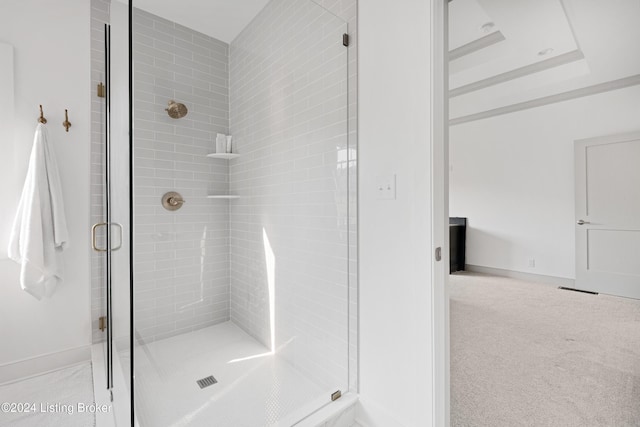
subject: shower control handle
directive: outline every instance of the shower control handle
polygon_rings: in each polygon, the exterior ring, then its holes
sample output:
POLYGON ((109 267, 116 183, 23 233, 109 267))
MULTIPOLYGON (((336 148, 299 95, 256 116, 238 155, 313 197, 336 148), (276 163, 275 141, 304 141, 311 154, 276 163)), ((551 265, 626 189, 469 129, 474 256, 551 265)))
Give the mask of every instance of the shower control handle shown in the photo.
POLYGON ((176 192, 172 191, 164 194, 161 201, 163 207, 167 210, 171 211, 175 211, 181 208, 184 203, 186 202, 182 196, 176 192))
POLYGON ((171 197, 168 199, 168 203, 172 206, 177 206, 180 204, 182 204, 186 202, 182 199, 177 197, 171 197))

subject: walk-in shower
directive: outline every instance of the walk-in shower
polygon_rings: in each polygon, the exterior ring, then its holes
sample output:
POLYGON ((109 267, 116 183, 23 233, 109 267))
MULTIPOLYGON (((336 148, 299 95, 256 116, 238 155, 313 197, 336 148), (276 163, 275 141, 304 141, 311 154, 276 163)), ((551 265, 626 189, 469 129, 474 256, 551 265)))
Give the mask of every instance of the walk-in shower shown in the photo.
POLYGON ((96 356, 106 372, 103 388, 118 414, 143 426, 293 426, 355 388, 357 375, 355 223, 356 194, 355 75, 354 59, 355 1, 261 0, 242 2, 202 2, 202 7, 185 7, 178 2, 134 0, 132 4, 92 0, 93 38, 104 37, 105 42, 92 50, 95 84, 105 83, 107 96, 94 101, 94 122, 96 252, 93 259, 94 342, 103 343, 104 353, 96 356))

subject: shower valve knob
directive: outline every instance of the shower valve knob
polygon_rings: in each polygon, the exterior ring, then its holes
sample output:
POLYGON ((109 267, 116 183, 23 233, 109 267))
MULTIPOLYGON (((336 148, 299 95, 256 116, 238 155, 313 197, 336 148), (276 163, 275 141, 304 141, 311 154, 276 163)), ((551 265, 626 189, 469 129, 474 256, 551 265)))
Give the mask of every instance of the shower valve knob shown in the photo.
POLYGON ((185 201, 179 193, 175 192, 167 192, 162 198, 162 206, 166 209, 170 211, 175 211, 182 207, 185 201))
POLYGON ((180 204, 184 203, 184 200, 176 198, 177 197, 172 197, 168 199, 169 204, 172 206, 177 206, 180 204))

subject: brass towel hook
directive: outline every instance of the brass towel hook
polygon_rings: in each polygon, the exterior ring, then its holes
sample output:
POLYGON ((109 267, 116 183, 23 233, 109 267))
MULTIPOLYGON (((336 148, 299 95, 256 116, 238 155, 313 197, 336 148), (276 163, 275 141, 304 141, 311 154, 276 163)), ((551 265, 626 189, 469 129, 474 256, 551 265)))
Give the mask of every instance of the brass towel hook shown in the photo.
POLYGON ((71 127, 71 124, 68 119, 68 111, 69 110, 65 109, 65 121, 62 123, 66 130, 66 132, 69 132, 69 127, 71 127))
POLYGON ((47 122, 46 117, 45 119, 43 113, 43 109, 42 105, 39 106, 40 110, 40 116, 38 120, 39 123, 46 124, 47 122))

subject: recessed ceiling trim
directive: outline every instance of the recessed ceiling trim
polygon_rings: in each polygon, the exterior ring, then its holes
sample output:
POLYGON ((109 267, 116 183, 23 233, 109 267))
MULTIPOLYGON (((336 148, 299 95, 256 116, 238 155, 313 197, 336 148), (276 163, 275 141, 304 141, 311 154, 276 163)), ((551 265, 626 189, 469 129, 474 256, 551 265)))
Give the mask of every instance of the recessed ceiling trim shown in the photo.
POLYGON ((572 35, 575 42, 578 50, 582 50, 578 37, 576 35, 575 29, 565 3, 566 0, 559 0, 559 2, 561 6, 565 16, 572 35))
POLYGON ((449 51, 449 61, 452 61, 475 52, 483 49, 500 42, 505 40, 504 36, 499 30, 471 42, 449 51))
POLYGON ((460 124, 515 112, 547 105, 564 101, 602 93, 633 86, 640 85, 640 74, 635 75, 573 90, 531 100, 473 114, 452 119, 448 122, 451 127, 460 124))
POLYGON ((576 50, 563 54, 541 61, 513 70, 456 88, 449 91, 449 97, 451 98, 496 85, 515 79, 553 68, 584 59, 584 55, 580 50, 576 50))

